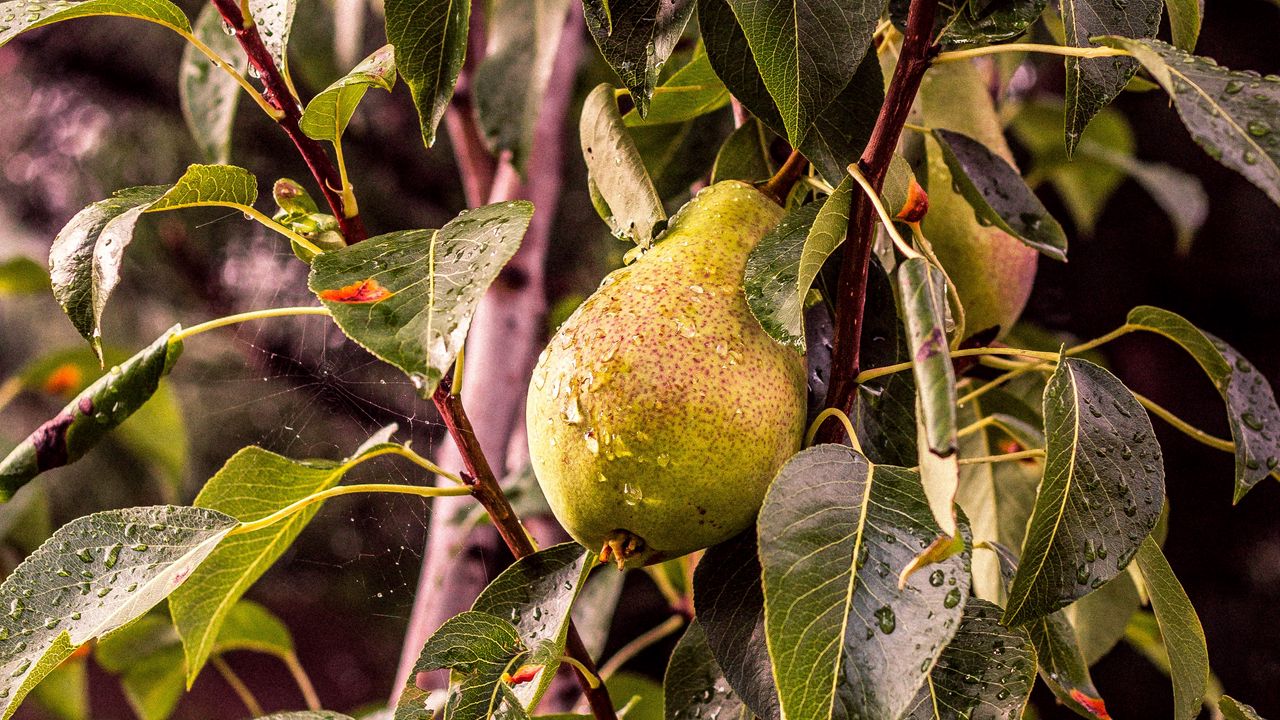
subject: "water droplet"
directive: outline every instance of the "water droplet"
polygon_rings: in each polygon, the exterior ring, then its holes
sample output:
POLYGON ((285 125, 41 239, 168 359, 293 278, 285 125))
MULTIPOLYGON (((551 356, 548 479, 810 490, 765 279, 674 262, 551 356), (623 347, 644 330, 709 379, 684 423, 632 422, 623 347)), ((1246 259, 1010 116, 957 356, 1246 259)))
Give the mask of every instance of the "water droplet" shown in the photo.
POLYGON ((875 617, 880 631, 886 634, 892 633, 896 626, 896 618, 893 610, 890 606, 886 605, 873 612, 875 617))
POLYGON ((630 506, 637 506, 643 499, 643 493, 640 487, 629 483, 624 483, 622 491, 625 503, 630 506))
POLYGON ((108 550, 104 560, 104 564, 107 569, 113 569, 118 562, 120 553, 122 549, 122 545, 118 543, 111 546, 108 550))
POLYGON ((939 587, 943 584, 945 577, 944 573, 940 568, 932 572, 929 577, 929 584, 935 587, 939 587))
POLYGON ((953 608, 957 606, 961 599, 961 593, 959 589, 953 587, 948 592, 944 598, 943 604, 945 608, 953 608))

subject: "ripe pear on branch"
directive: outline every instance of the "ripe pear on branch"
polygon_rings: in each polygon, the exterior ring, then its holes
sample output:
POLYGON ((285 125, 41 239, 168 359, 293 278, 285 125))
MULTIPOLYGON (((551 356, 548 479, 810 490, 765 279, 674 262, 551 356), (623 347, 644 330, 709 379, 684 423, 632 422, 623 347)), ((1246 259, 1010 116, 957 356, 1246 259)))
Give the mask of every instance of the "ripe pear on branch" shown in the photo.
POLYGON ((555 516, 577 541, 624 566, 642 566, 723 542, 751 525, 776 470, 799 449, 805 424, 806 386, 804 357, 770 339, 747 308, 742 278, 749 252, 785 213, 777 203, 749 184, 727 180, 704 189, 674 216, 664 238, 632 264, 612 273, 557 331, 535 367, 526 405, 532 465, 555 516))

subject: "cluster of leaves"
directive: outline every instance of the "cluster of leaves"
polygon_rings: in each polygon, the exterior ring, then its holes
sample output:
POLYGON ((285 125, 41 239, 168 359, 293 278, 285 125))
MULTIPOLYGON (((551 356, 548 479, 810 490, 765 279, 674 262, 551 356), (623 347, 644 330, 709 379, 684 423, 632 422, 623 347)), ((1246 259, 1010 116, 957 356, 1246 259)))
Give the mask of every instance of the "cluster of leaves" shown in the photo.
MULTIPOLYGON (((1162 458, 1146 409, 1168 417, 1084 353, 1128 331, 1160 334, 1190 353, 1224 398, 1233 439, 1210 442, 1235 454, 1235 500, 1275 471, 1280 460, 1280 411, 1268 383, 1234 349, 1171 312, 1140 306, 1106 339, 1065 349, 971 348, 953 286, 916 224, 888 221, 909 195, 924 152, 935 152, 977 219, 1057 261, 1068 257, 1066 234, 1007 158, 975 137, 932 125, 926 112, 921 143, 904 143, 881 194, 870 192, 896 242, 882 246, 865 303, 885 311, 863 354, 875 367, 862 383, 850 445, 817 445, 799 452, 779 471, 755 528, 705 554, 689 588, 697 614, 669 660, 665 717, 1019 717, 1037 673, 1064 704, 1088 717, 1107 717, 1088 666, 1143 622, 1172 679, 1177 717, 1192 718, 1207 699, 1208 661, 1201 624, 1154 537, 1166 502, 1162 458)), ((763 181, 776 170, 775 139, 800 151, 816 171, 788 197, 788 215, 753 253, 744 281, 749 308, 778 343, 806 351, 805 313, 824 286, 863 188, 846 168, 872 136, 907 3, 878 1, 675 0, 616 4, 584 0, 588 28, 632 101, 624 113, 610 84, 597 87, 585 99, 579 131, 593 200, 611 229, 644 250, 661 239, 669 207, 695 179, 763 181), (665 69, 697 8, 698 40, 679 69, 665 69), (731 132, 724 123, 732 97, 746 116, 731 132)), ((193 504, 109 511, 80 518, 59 529, 0 585, 0 701, 8 718, 25 696, 97 638, 100 664, 118 674, 143 717, 164 717, 212 656, 234 649, 259 649, 296 663, 286 632, 241 596, 285 550, 351 467, 387 454, 430 465, 384 433, 341 461, 289 459, 255 447, 240 451, 207 483, 193 504), (166 600, 171 620, 148 612, 166 600)), ((258 179, 227 162, 236 93, 254 89, 213 5, 193 24, 168 0, 11 1, 0 4, 0 44, 32 28, 88 15, 127 15, 167 27, 190 41, 180 79, 185 112, 211 165, 194 165, 172 185, 128 188, 79 212, 53 241, 49 274, 17 261, 0 267, 0 290, 52 292, 100 361, 110 356, 99 326, 135 227, 144 214, 201 206, 233 207, 283 235, 310 266, 309 287, 347 337, 404 372, 428 398, 453 365, 480 297, 515 251, 534 211, 527 202, 498 203, 464 212, 441 228, 391 232, 347 247, 312 201, 277 184, 275 220, 256 210, 258 179)), ((1100 197, 1086 194, 1071 155, 1138 178, 1170 175, 1134 160, 1121 131, 1092 140, 1086 128, 1141 70, 1168 93, 1192 136, 1209 153, 1280 201, 1280 79, 1230 71, 1192 53, 1201 15, 1195 0, 1069 0, 1057 15, 1044 0, 969 0, 941 5, 934 38, 940 50, 971 49, 1056 31, 1069 48, 1060 160, 1031 114, 1014 127, 1079 220, 1096 215, 1100 197), (1167 7, 1175 45, 1154 39, 1167 7)), ((571 612, 594 564, 581 547, 563 544, 522 558, 424 644, 416 669, 451 671, 444 700, 404 687, 394 718, 529 718, 568 650, 571 612)), ((356 207, 342 156, 341 138, 366 90, 407 81, 430 147, 466 57, 470 3, 390 0, 385 7, 389 43, 307 103, 298 127, 334 147, 348 208, 356 207)), ((20 386, 72 393, 67 407, 0 462, 0 488, 7 498, 44 470, 74 461, 108 432, 155 414, 184 340, 214 323, 172 330, 92 383, 70 358, 23 374, 20 386)), ((474 77, 480 124, 493 148, 524 164, 568 4, 503 0, 489 6, 490 53, 474 77)), ((250 0, 248 9, 285 81, 292 1, 250 0)), ((1248 718, 1253 710, 1221 697, 1224 714, 1248 718)), ((277 718, 341 717, 316 711, 277 718)))

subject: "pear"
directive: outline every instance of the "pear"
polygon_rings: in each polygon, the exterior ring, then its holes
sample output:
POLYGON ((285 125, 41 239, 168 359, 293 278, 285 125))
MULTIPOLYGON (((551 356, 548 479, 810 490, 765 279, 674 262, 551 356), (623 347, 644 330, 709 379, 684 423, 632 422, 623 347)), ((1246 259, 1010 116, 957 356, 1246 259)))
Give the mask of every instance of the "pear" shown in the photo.
MULTIPOLYGON (((999 337, 1008 332, 1024 310, 1036 273, 1037 251, 999 229, 981 224, 966 199, 953 189, 953 180, 937 144, 930 136, 926 141, 929 207, 921 228, 954 285, 965 312, 966 335, 997 327, 999 337)), ((978 140, 1012 165, 1015 161, 1003 134, 1000 119, 989 94, 983 74, 970 61, 939 64, 928 72, 920 90, 920 108, 925 125, 959 132, 978 140)))
POLYGON ((753 522, 769 484, 781 465, 800 448, 806 413, 806 381, 804 357, 769 338, 744 301, 743 276, 749 252, 783 215, 783 209, 748 183, 727 180, 704 189, 673 217, 665 237, 632 264, 616 271, 562 324, 538 360, 527 396, 527 425, 533 469, 556 518, 578 542, 623 566, 646 565, 713 545, 738 534, 753 522))

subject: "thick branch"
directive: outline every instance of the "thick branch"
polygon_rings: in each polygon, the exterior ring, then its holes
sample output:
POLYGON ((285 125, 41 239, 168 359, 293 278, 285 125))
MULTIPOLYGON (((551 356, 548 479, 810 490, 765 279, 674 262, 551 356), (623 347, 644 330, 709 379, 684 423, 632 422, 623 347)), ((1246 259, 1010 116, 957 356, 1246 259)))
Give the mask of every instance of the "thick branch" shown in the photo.
POLYGON ((257 73, 264 87, 264 96, 269 104, 279 111, 276 121, 293 142, 311 171, 347 242, 355 243, 365 239, 367 235, 362 219, 354 209, 349 214, 342 199, 343 185, 339 173, 321 144, 303 133, 299 125, 302 109, 263 41, 256 25, 250 18, 247 23, 238 0, 211 0, 225 22, 235 30, 235 36, 243 49, 253 70, 257 73))
MULTIPOLYGON (((433 396, 435 406, 460 452, 466 473, 463 477, 471 488, 472 496, 481 503, 506 544, 517 559, 533 553, 536 549, 498 483, 478 442, 459 397, 450 393, 447 384, 442 382, 433 396)), ((616 715, 605 684, 599 683, 594 689, 582 672, 576 672, 580 687, 594 716, 599 720, 616 720, 616 715)), ((566 650, 566 654, 583 665, 592 675, 597 673, 594 662, 574 627, 570 622, 566 650)))
MULTIPOLYGON (((827 397, 827 405, 851 414, 860 362, 859 356, 868 272, 876 228, 876 216, 873 205, 864 194, 859 194, 849 222, 836 299, 835 330, 831 376, 832 385, 827 397)), ((938 0, 912 0, 902 50, 869 142, 858 162, 862 173, 879 192, 924 75, 937 51, 931 40, 938 0)), ((827 424, 819 434, 819 442, 837 442, 843 429, 839 425, 827 424)))

